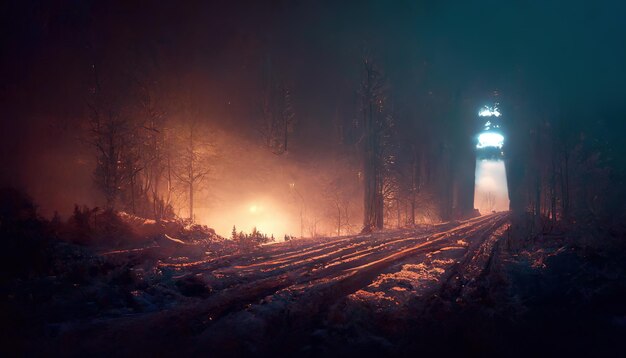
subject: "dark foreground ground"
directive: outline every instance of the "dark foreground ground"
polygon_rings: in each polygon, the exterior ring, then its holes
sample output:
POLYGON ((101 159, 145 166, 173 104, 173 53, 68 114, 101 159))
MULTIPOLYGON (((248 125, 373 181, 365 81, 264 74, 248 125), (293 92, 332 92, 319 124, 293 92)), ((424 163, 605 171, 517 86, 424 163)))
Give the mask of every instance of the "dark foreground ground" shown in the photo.
POLYGON ((3 220, 5 247, 1 305, 3 340, 2 349, 10 354, 80 356, 341 356, 400 356, 429 355, 510 356, 546 355, 571 356, 626 356, 626 261, 619 231, 561 232, 536 236, 511 227, 510 213, 500 213, 464 221, 349 237, 300 240, 246 249, 198 241, 168 238, 114 250, 100 246, 82 246, 52 239, 40 241, 38 236, 54 236, 50 224, 20 216, 20 225, 3 220), (27 250, 10 239, 17 238, 35 248, 27 250))

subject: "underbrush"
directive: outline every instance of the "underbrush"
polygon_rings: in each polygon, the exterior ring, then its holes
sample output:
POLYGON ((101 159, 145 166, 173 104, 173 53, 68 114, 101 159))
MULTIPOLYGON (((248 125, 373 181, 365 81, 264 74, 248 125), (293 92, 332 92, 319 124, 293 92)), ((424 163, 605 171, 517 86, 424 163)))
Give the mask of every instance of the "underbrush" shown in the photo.
POLYGON ((551 223, 538 233, 529 225, 520 224, 518 220, 502 238, 488 268, 473 285, 474 290, 460 299, 453 297, 434 298, 426 314, 412 321, 421 338, 403 340, 400 344, 404 353, 423 351, 442 354, 441 350, 431 350, 432 345, 445 347, 443 353, 485 356, 626 356, 626 349, 622 341, 626 331, 626 247, 621 226, 604 226, 596 224, 551 223))
MULTIPOLYGON (((304 355, 357 356, 372 354, 394 356, 434 355, 441 356, 512 356, 517 357, 540 356, 626 356, 626 346, 622 343, 626 333, 626 248, 620 227, 577 226, 557 224, 544 232, 534 235, 530 227, 512 227, 501 237, 485 270, 471 281, 458 283, 456 278, 451 279, 456 288, 452 290, 445 285, 430 297, 416 298, 403 309, 374 311, 368 306, 339 304, 313 329, 300 335, 304 355)), ((277 353, 288 353, 276 346, 277 353)))
POLYGON ((16 189, 1 189, 0 194, 0 289, 0 319, 5 341, 1 349, 10 353, 18 353, 37 349, 31 343, 52 340, 70 327, 128 315, 157 311, 209 295, 211 290, 200 278, 178 277, 173 269, 159 266, 159 260, 170 257, 189 257, 234 250, 234 245, 220 237, 210 228, 181 220, 157 222, 143 219, 122 213, 77 207, 73 216, 63 223, 57 216, 49 221, 37 215, 36 206, 28 196, 16 189))

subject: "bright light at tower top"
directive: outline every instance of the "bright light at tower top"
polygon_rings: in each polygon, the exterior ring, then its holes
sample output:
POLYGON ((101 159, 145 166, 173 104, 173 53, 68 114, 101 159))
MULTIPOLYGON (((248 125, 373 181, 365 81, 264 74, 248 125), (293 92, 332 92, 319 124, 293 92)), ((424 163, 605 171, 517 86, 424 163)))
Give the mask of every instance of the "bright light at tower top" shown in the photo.
POLYGON ((485 106, 481 108, 478 114, 482 117, 489 117, 493 116, 498 117, 502 116, 498 109, 497 104, 492 107, 485 105, 485 106))
POLYGON ((504 143, 504 138, 501 134, 493 132, 484 132, 479 135, 478 139, 478 143, 476 148, 480 149, 489 147, 502 148, 504 143))

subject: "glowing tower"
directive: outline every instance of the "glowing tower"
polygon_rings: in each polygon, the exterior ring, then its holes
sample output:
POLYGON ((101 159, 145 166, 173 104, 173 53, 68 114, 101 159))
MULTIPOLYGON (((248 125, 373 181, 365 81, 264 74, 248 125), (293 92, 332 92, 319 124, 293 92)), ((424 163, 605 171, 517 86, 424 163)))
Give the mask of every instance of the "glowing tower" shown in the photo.
POLYGON ((474 205, 483 215, 494 211, 503 211, 508 210, 509 206, 508 189, 507 185, 505 164, 503 159, 504 153, 504 136, 502 132, 502 115, 498 107, 498 102, 491 106, 485 106, 480 109, 478 113, 478 117, 482 124, 482 128, 477 136, 476 145, 477 160, 476 164, 474 205))

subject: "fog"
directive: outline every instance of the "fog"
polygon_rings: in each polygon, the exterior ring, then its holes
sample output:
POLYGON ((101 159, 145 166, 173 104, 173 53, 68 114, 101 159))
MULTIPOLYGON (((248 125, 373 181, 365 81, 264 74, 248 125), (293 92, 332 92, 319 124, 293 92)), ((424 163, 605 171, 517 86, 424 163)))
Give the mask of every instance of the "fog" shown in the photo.
MULTIPOLYGON (((195 212, 196 220, 213 228, 221 235, 229 238, 234 225, 238 231, 250 232, 254 227, 268 235, 273 234, 277 240, 282 240, 284 234, 297 237, 336 234, 337 228, 334 211, 336 207, 337 195, 341 195, 340 205, 350 218, 342 220, 341 229, 344 234, 356 232, 361 222, 361 184, 358 177, 359 161, 350 161, 330 152, 325 155, 321 154, 303 161, 302 156, 293 152, 278 156, 257 143, 250 142, 221 133, 218 147, 230 148, 221 153, 215 165, 214 172, 203 186, 195 212), (228 147, 235 139, 239 144, 234 148, 228 147)), ((178 206, 178 215, 183 216, 189 215, 184 204, 178 206)), ((185 202, 185 198, 181 198, 181 204, 185 202)))
POLYGON ((474 207, 479 210, 482 215, 487 214, 493 211, 504 211, 509 210, 509 202, 505 163, 504 160, 499 160, 479 159, 476 164, 474 203, 474 207))
MULTIPOLYGON (((229 237, 233 224, 240 230, 260 229, 276 237, 357 233, 363 227, 363 145, 364 63, 372 63, 380 75, 379 122, 385 124, 381 139, 381 192, 385 227, 452 219, 454 212, 469 212, 472 203, 482 212, 509 208, 503 164, 478 161, 473 179, 475 153, 471 151, 479 109, 497 99, 502 104, 505 138, 513 137, 503 156, 522 162, 533 133, 542 133, 546 146, 569 142, 551 131, 555 123, 568 122, 568 140, 593 137, 616 152, 620 134, 624 72, 619 70, 625 59, 620 1, 597 5, 576 1, 563 8, 556 1, 526 6, 489 1, 478 4, 365 1, 329 2, 300 1, 296 2, 165 2, 148 6, 99 1, 44 3, 28 1, 7 4, 3 25, 1 154, 1 185, 21 188, 33 196, 44 216, 71 215, 74 205, 107 206, 107 195, 97 181, 102 162, 93 138, 93 108, 107 109, 128 125, 122 144, 149 138, 149 132, 159 133, 158 155, 181 158, 185 148, 183 124, 193 121, 213 152, 194 191, 195 220, 229 237), (266 119, 282 116, 280 131, 266 119), (462 193, 463 201, 453 201, 451 193, 462 193), (145 129, 151 117, 159 126, 145 129)), ((166 200, 175 216, 190 217, 188 191, 179 177, 166 182, 162 167, 150 175, 144 149, 129 150, 136 162, 126 168, 138 179, 115 188, 115 208, 147 216, 152 197, 166 200)), ((506 169, 514 182, 526 182, 535 168, 506 169)), ((626 156, 610 154, 611 165, 618 167, 626 156)))

